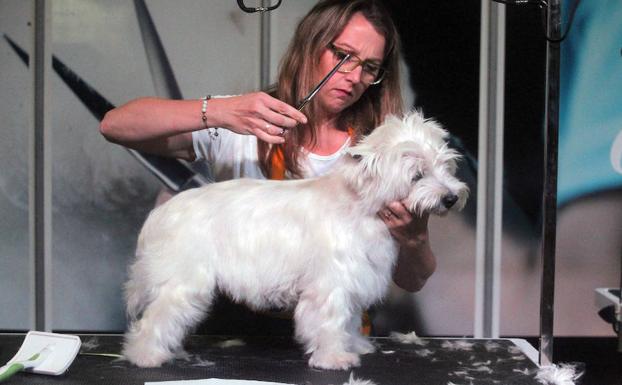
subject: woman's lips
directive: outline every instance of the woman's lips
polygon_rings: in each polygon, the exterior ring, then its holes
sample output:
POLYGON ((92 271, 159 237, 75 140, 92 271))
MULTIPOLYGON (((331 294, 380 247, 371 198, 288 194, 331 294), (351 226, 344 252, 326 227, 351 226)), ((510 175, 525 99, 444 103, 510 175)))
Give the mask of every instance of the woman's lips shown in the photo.
POLYGON ((348 97, 352 96, 352 92, 351 90, 343 89, 335 89, 336 92, 338 96, 347 97, 348 97))

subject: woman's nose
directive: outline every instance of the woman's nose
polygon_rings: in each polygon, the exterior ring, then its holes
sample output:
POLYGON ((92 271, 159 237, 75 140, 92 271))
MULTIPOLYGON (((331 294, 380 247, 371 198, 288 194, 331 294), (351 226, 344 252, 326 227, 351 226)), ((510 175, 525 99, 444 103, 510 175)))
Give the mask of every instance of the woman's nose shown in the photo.
POLYGON ((362 74, 362 67, 359 65, 347 74, 346 79, 347 79, 353 83, 359 83, 361 82, 362 74))

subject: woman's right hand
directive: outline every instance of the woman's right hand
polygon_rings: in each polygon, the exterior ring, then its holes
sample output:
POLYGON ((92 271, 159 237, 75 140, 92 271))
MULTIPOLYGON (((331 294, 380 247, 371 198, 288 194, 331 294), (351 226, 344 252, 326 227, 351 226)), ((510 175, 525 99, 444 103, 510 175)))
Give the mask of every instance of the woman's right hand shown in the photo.
POLYGON ((239 134, 253 135, 268 143, 283 143, 286 131, 307 122, 307 117, 295 108, 263 92, 256 92, 237 96, 222 98, 213 98, 208 103, 207 114, 209 126, 226 128, 239 134))

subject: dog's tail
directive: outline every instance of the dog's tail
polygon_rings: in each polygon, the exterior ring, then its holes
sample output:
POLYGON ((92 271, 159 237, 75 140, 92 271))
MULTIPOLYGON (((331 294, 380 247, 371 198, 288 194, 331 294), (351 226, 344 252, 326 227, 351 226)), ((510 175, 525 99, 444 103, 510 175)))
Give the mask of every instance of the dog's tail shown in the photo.
POLYGON ((139 261, 131 267, 129 272, 130 278, 124 287, 124 292, 126 307, 127 318, 132 322, 138 319, 144 310, 157 294, 157 288, 152 285, 149 285, 144 275, 141 276, 139 261))
POLYGON ((138 319, 140 315, 146 306, 148 302, 147 297, 143 291, 137 288, 134 281, 129 281, 125 286, 125 291, 126 311, 128 319, 132 322, 138 319))

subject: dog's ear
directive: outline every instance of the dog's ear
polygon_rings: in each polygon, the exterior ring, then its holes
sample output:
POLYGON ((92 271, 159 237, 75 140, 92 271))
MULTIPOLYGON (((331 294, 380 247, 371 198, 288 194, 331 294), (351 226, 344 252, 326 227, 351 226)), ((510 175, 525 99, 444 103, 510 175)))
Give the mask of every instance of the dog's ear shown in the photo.
POLYGON ((376 169, 377 165, 377 157, 372 147, 363 143, 360 143, 355 146, 346 149, 346 153, 349 154, 352 159, 356 160, 360 169, 364 173, 360 175, 369 173, 376 169))

